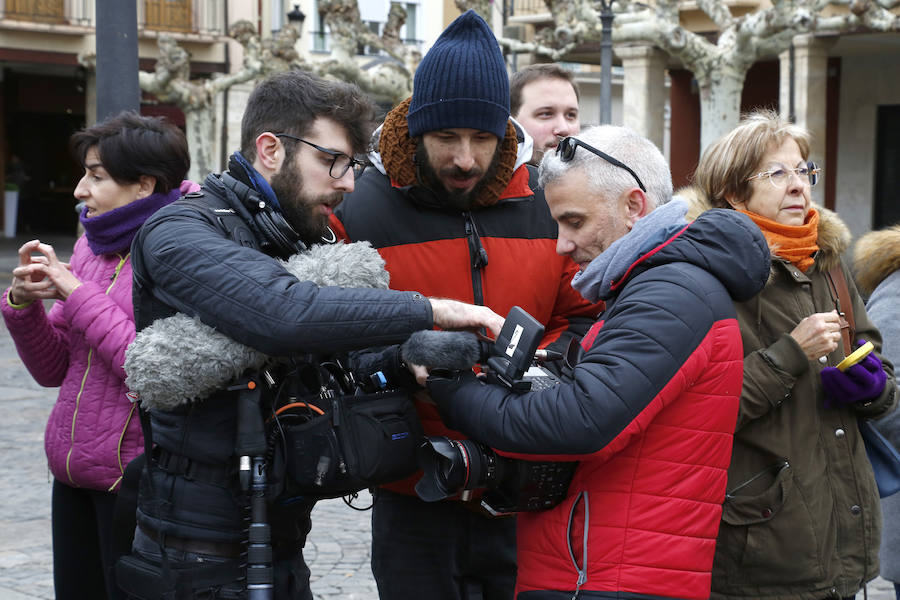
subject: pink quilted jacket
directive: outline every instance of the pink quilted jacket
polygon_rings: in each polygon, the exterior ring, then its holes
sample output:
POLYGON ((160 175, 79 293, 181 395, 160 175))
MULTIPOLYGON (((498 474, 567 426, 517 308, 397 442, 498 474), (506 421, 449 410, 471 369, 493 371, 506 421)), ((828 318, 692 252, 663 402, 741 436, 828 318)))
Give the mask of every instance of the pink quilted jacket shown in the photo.
POLYGON ((136 338, 132 304, 132 270, 129 256, 93 255, 83 235, 76 243, 71 261, 72 273, 83 282, 65 301, 57 301, 47 314, 41 302, 35 302, 23 307, 15 307, 9 304, 9 289, 0 302, 0 310, 22 360, 37 382, 46 387, 60 386, 59 396, 50 416, 45 433, 45 448, 50 468, 55 478, 68 485, 107 491, 117 491, 125 466, 143 450, 139 418, 135 407, 126 396, 125 375, 123 368, 125 349, 136 338))

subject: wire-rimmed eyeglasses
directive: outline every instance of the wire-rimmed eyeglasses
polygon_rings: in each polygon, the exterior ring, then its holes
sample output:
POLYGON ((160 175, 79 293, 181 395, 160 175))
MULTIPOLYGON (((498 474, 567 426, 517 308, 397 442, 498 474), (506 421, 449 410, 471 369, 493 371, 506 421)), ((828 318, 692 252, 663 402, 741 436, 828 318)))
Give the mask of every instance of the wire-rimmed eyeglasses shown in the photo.
POLYGON ((321 152, 333 157, 329 170, 329 175, 335 179, 341 179, 349 169, 353 168, 354 172, 354 176, 358 174, 366 164, 364 162, 339 151, 323 147, 293 135, 285 133, 276 133, 275 136, 281 138, 286 138, 306 144, 321 152))
POLYGON ((638 176, 632 169, 620 161, 574 137, 571 136, 561 139, 556 150, 562 162, 568 162, 573 160, 578 146, 582 147, 598 156, 613 165, 623 169, 630 173, 642 191, 646 193, 648 192, 638 176))
POLYGON ((747 182, 756 179, 768 178, 769 181, 775 188, 782 189, 786 187, 792 174, 796 174, 801 182, 808 181, 811 188, 817 184, 822 169, 815 163, 811 161, 799 167, 793 168, 778 164, 768 171, 760 172, 752 176, 747 178, 747 182))

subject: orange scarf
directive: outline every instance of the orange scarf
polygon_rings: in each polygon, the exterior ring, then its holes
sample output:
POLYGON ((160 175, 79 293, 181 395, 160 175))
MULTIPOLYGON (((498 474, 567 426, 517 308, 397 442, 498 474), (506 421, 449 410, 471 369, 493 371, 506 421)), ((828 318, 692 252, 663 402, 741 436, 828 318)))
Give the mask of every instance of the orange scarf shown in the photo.
POLYGON ((819 249, 817 244, 819 215, 815 208, 811 208, 803 225, 799 226, 784 225, 755 213, 740 209, 737 210, 753 220, 761 230, 768 243, 772 253, 790 262, 804 272, 815 263, 814 255, 819 249))

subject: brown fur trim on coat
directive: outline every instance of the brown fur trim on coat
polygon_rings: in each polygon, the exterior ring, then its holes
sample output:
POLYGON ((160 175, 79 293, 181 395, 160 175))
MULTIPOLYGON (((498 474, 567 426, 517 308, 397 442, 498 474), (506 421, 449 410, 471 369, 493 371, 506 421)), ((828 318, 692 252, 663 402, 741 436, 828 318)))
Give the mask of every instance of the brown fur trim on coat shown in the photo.
MULTIPOLYGON (((417 147, 417 140, 409 136, 407 118, 411 97, 391 110, 386 117, 381 131, 379 143, 379 153, 387 175, 401 187, 420 185, 414 159, 417 147)), ((495 177, 483 187, 475 203, 479 206, 488 206, 496 204, 509 183, 515 169, 518 148, 515 128, 510 120, 507 120, 506 134, 500 145, 500 155, 495 177)))
POLYGON ((871 294, 878 285, 889 275, 900 268, 900 224, 888 228, 868 233, 861 237, 854 246, 853 263, 858 285, 867 294, 871 294))
MULTIPOLYGON (((816 268, 821 271, 826 271, 839 264, 842 254, 850 247, 851 237, 849 229, 835 212, 814 204, 812 205, 819 213, 818 238, 819 253, 816 257, 816 268)), ((708 200, 700 190, 692 185, 684 188, 680 188, 675 194, 688 202, 689 206, 686 218, 691 221, 707 210, 712 208, 708 200)), ((770 248, 774 256, 777 248, 770 248)))

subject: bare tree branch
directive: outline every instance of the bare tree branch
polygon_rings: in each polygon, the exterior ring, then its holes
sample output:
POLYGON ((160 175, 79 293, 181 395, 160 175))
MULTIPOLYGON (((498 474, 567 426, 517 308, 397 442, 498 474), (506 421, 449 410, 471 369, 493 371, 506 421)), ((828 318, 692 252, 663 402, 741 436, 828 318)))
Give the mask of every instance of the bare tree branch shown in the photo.
POLYGON ((865 28, 875 31, 900 31, 900 16, 890 12, 894 8, 900 5, 900 0, 831 0, 825 3, 825 6, 844 6, 848 8, 848 13, 831 15, 817 19, 817 30, 826 32, 830 31, 839 32, 865 28))
MULTIPOLYGON (((900 31, 900 16, 890 12, 900 5, 900 0, 772 0, 772 6, 735 17, 724 0, 697 0, 698 7, 716 24, 718 35, 713 41, 681 27, 678 0, 657 0, 651 3, 646 0, 614 0, 613 43, 645 44, 658 47, 693 73, 700 87, 703 128, 719 129, 736 124, 739 114, 740 92, 746 72, 758 60, 777 55, 788 48, 794 36, 805 33, 839 34, 860 31, 900 31)), ((601 3, 595 0, 543 0, 552 17, 552 26, 543 27, 530 42, 500 39, 501 46, 512 52, 533 52, 559 61, 584 44, 602 40, 601 3)), ((483 6, 485 1, 455 0, 460 9, 483 6)), ((708 132, 701 137, 709 139, 708 132)))
POLYGON ((534 53, 547 56, 551 61, 559 61, 567 54, 576 48, 577 44, 573 42, 560 48, 554 48, 533 43, 522 42, 514 39, 501 38, 497 40, 501 46, 510 52, 517 53, 521 53, 534 52, 534 53))
POLYGON ((734 25, 734 20, 728 7, 723 3, 717 0, 698 0, 698 5, 703 12, 708 15, 715 25, 721 30, 725 30, 730 28, 734 25))
MULTIPOLYGON (((352 82, 379 99, 397 102, 408 96, 411 91, 412 74, 422 56, 418 49, 404 45, 399 35, 407 13, 400 3, 392 2, 382 36, 370 31, 361 20, 356 0, 320 0, 318 5, 331 32, 332 59, 322 62, 311 63, 303 60, 296 51, 299 32, 292 27, 286 27, 270 37, 260 38, 256 26, 248 21, 238 21, 229 28, 229 35, 243 47, 243 62, 240 69, 232 73, 190 80, 190 55, 169 35, 161 34, 157 42, 159 54, 154 72, 139 72, 139 84, 142 90, 152 94, 161 101, 174 103, 185 113, 187 134, 192 154, 191 179, 200 180, 214 168, 212 157, 213 142, 217 137, 215 106, 216 96, 234 85, 260 79, 274 73, 294 69, 316 73, 325 77, 352 82), (375 56, 365 64, 360 65, 355 57, 359 43, 383 51, 388 56, 375 56)), ((95 57, 86 55, 79 58, 86 67, 93 68, 95 57)))
POLYGON ((469 9, 473 9, 482 17, 489 21, 491 2, 490 0, 472 0, 468 1, 464 0, 455 0, 455 5, 460 12, 464 12, 469 9))

